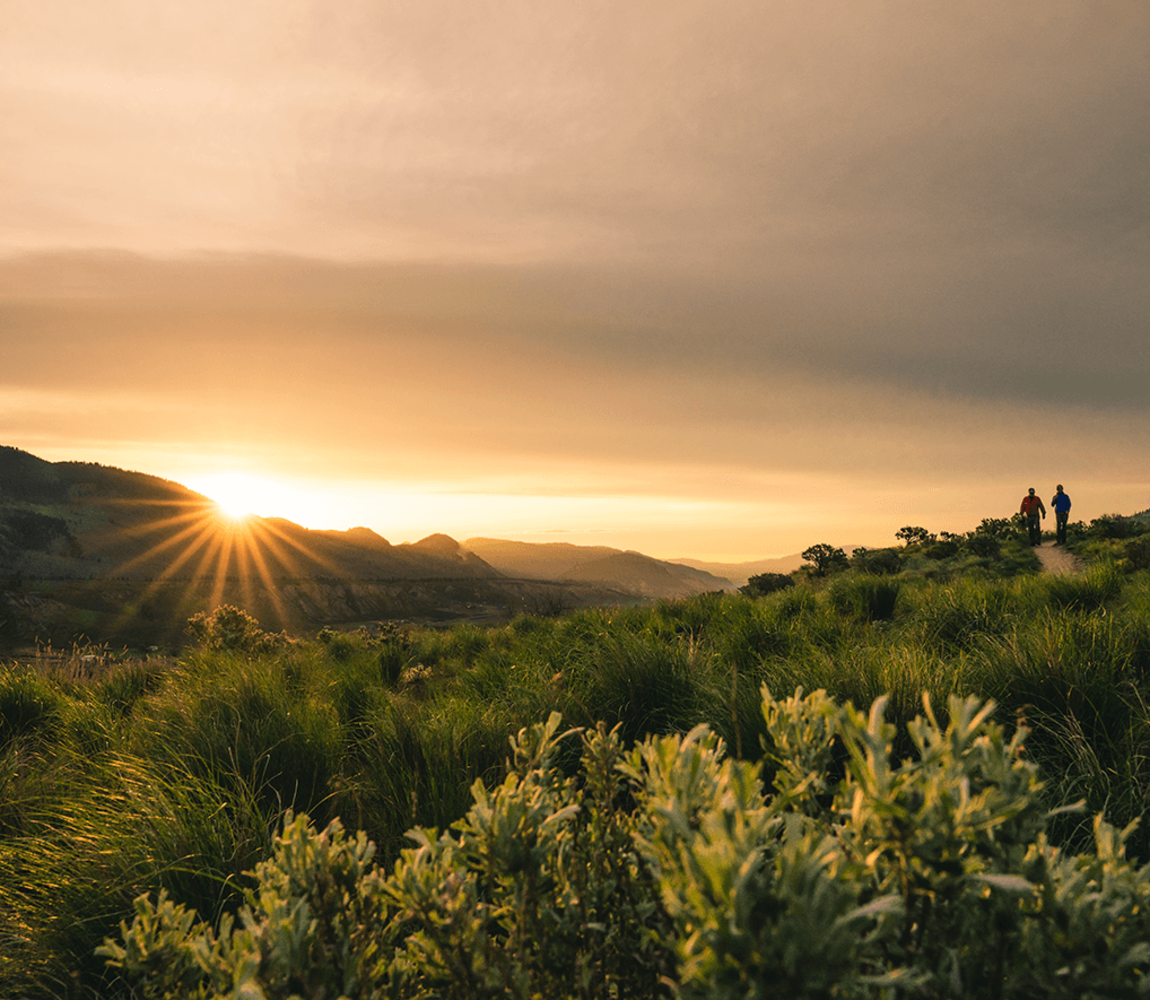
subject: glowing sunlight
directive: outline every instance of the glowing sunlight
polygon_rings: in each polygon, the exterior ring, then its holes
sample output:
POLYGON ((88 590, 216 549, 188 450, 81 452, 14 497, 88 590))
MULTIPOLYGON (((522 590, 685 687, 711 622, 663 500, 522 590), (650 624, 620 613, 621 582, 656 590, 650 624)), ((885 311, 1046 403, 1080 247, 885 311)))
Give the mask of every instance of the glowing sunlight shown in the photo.
POLYGON ((252 515, 275 515, 283 502, 283 491, 271 482, 243 474, 221 474, 197 479, 188 484, 191 488, 215 501, 224 515, 234 520, 241 520, 252 515))

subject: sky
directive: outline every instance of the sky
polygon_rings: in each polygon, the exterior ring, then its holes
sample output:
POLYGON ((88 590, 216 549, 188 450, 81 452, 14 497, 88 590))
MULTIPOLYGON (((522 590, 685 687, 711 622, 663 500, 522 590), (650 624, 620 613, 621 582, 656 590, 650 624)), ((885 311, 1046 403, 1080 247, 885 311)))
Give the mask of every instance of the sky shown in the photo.
POLYGON ((0 0, 0 441, 52 461, 85 460, 160 475, 218 497, 240 490, 252 510, 318 528, 370 527, 397 544, 434 533, 617 546, 659 557, 739 561, 796 553, 810 544, 889 546, 905 524, 957 532, 1014 512, 1030 485, 1046 498, 1063 482, 1078 520, 1150 508, 1150 347, 1150 10, 1144 0, 1063 0, 1013 5, 972 0, 630 0, 420 0, 197 0, 0 0))

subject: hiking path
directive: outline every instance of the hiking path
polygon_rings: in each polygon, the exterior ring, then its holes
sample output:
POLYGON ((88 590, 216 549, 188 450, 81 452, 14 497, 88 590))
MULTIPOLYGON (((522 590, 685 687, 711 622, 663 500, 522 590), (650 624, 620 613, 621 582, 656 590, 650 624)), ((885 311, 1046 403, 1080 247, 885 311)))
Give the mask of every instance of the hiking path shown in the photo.
POLYGON ((1066 549, 1051 542, 1044 542, 1034 549, 1041 563, 1044 572, 1058 574, 1079 572, 1082 568, 1082 561, 1066 549))

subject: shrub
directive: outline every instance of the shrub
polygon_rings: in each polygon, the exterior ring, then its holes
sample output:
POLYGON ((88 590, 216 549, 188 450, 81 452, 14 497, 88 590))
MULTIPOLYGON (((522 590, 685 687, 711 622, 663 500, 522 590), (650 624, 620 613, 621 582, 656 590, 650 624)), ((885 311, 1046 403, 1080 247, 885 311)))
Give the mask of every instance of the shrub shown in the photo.
POLYGON ((899 582, 875 576, 850 574, 834 580, 829 591, 831 603, 837 612, 858 621, 868 622, 892 619, 899 591, 899 582))
POLYGON ((1008 518, 984 518, 975 530, 975 534, 1000 539, 1011 539, 1019 536, 1022 526, 1016 516, 1008 518))
POLYGON ((196 644, 206 649, 233 650, 252 652, 264 652, 273 650, 287 642, 283 636, 265 633, 254 618, 241 609, 231 605, 223 605, 211 612, 200 612, 189 618, 186 630, 196 644))
POLYGON ((1000 555, 1001 545, 1000 538, 992 534, 974 532, 965 540, 964 545, 972 554, 985 558, 996 558, 1000 555))
POLYGON ((787 574, 768 572, 762 574, 758 574, 750 577, 746 585, 739 588, 739 592, 745 596, 754 597, 761 596, 791 587, 795 585, 795 580, 787 574))
POLYGON ((892 548, 886 548, 874 550, 863 547, 858 547, 852 551, 850 559, 851 566, 867 573, 879 575, 890 575, 898 572, 901 567, 901 562, 898 552, 892 548))
POLYGON ((336 821, 319 833, 301 816, 288 816, 271 860, 260 865, 238 922, 225 915, 215 929, 167 896, 138 898, 136 919, 99 950, 139 997, 245 996, 440 997, 693 998, 959 996, 1027 998, 1136 996, 1150 989, 1150 872, 1125 860, 1125 832, 1096 819, 1091 854, 1064 855, 1046 841, 1048 813, 1035 766, 1022 755, 1023 729, 1010 738, 991 720, 992 704, 952 697, 941 719, 924 695, 924 713, 906 726, 914 754, 896 765, 884 698, 863 713, 817 692, 776 701, 763 691, 770 774, 760 764, 732 760, 708 728, 645 741, 628 753, 603 726, 583 737, 582 775, 575 781, 555 766, 565 740, 558 715, 518 735, 510 775, 492 790, 477 781, 471 810, 446 833, 420 828, 390 875, 373 867, 373 847, 362 834, 351 840, 336 821))
POLYGON ((1126 541, 1123 551, 1127 567, 1132 570, 1150 569, 1150 536, 1143 536, 1138 538, 1126 541))
POLYGON ((1124 539, 1141 533, 1143 525, 1117 514, 1103 514, 1090 522, 1087 530, 1093 537, 1108 539, 1124 539))
POLYGON ((925 549, 924 554, 928 559, 935 560, 941 560, 954 557, 959 551, 959 546, 955 541, 949 540, 945 540, 932 543, 925 549))

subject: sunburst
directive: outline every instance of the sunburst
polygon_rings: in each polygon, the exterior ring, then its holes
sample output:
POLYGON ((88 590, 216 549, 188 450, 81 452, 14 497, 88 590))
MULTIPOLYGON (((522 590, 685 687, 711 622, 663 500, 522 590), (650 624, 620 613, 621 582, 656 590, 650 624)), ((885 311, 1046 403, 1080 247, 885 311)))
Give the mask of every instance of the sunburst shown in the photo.
MULTIPOLYGON (((341 567, 291 534, 287 525, 253 514, 241 491, 225 503, 212 500, 123 501, 127 504, 162 507, 163 513, 123 532, 125 538, 159 536, 147 549, 116 564, 109 576, 139 579, 147 584, 137 601, 140 606, 162 588, 180 580, 186 584, 180 605, 182 614, 202 603, 206 588, 208 609, 218 607, 231 592, 248 609, 255 607, 258 589, 266 593, 282 627, 292 616, 281 591, 285 581, 313 576, 321 569, 325 575, 340 576, 341 567)), ((122 616, 125 622, 134 612, 126 607, 122 616)))

